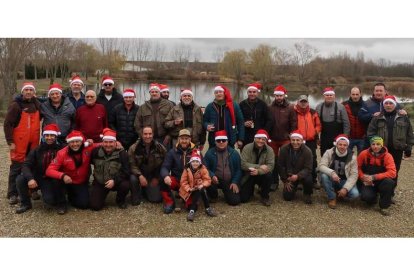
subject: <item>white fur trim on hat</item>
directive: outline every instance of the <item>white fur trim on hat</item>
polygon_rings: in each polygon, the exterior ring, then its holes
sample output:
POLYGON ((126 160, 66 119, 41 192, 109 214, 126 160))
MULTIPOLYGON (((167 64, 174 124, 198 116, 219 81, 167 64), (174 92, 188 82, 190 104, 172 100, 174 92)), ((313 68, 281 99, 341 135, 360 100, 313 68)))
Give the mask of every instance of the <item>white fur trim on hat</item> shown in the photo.
POLYGON ((326 91, 322 94, 325 95, 335 95, 335 92, 332 90, 328 90, 330 91, 326 91))
POLYGON ((339 141, 342 140, 346 141, 349 146, 350 142, 348 138, 344 137, 339 137, 339 138, 335 140, 333 144, 336 146, 339 141))
POLYGON ((36 90, 34 86, 29 84, 28 85, 24 85, 21 90, 22 93, 24 90, 24 89, 31 88, 35 91, 33 92, 36 92, 36 90))
POLYGON ((71 85, 75 83, 78 83, 84 85, 83 81, 80 79, 76 79, 72 81, 71 80, 70 85, 71 85))
POLYGON ((247 89, 247 91, 251 90, 255 90, 259 92, 260 92, 260 89, 256 88, 258 87, 253 86, 249 86, 247 89))
POLYGON ((61 132, 58 132, 50 130, 45 130, 47 131, 43 131, 43 135, 49 134, 57 136, 61 134, 61 132))
POLYGON ((385 102, 390 102, 394 104, 395 105, 397 105, 397 102, 394 100, 390 98, 385 99, 383 100, 383 104, 387 103, 385 102))
POLYGON ((189 95, 193 96, 193 92, 190 90, 186 89, 181 92, 181 96, 185 95, 189 95))
POLYGON ((290 136, 291 138, 294 137, 298 138, 303 139, 303 136, 301 134, 297 133, 292 133, 290 136))
POLYGON ((220 86, 216 86, 214 89, 214 91, 219 91, 224 92, 224 89, 220 86))
POLYGON ((112 136, 104 136, 103 135, 102 140, 107 140, 116 141, 116 137, 112 136))
POLYGON ((199 161, 197 162, 201 163, 201 158, 197 157, 191 157, 189 161, 190 164, 192 161, 199 161))
POLYGON ((287 94, 283 91, 274 91, 274 95, 284 95, 287 94))
POLYGON ((109 83, 114 84, 114 81, 111 79, 107 79, 103 81, 102 84, 103 86, 105 83, 109 83))
POLYGON ((74 141, 83 141, 83 137, 81 136, 74 136, 70 138, 67 138, 66 140, 68 143, 74 141))
POLYGON ((53 88, 49 90, 48 93, 48 98, 53 91, 57 91, 61 93, 59 94, 62 94, 62 90, 57 88, 53 88))
POLYGON ((169 88, 163 88, 165 89, 161 89, 160 92, 163 92, 168 91, 169 93, 169 88))
POLYGON ((224 139, 228 140, 228 137, 226 136, 218 136, 214 138, 216 139, 214 140, 224 139))
POLYGON ((123 95, 123 97, 135 97, 135 94, 132 92, 124 92, 123 95))

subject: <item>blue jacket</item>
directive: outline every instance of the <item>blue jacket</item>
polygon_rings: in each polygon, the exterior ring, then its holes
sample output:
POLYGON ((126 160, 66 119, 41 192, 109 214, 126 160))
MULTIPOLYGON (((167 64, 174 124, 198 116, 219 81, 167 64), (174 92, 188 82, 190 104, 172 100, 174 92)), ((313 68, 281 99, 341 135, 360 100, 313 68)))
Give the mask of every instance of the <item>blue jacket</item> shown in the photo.
MULTIPOLYGON (((364 101, 362 106, 358 113, 358 117, 360 121, 364 123, 367 127, 368 126, 372 118, 374 113, 383 111, 383 108, 382 101, 375 100, 372 95, 368 100, 364 101)), ((398 110, 401 109, 401 105, 397 103, 396 109, 398 110)))
MULTIPOLYGON (((232 130, 232 125, 230 113, 227 107, 225 109, 225 130, 229 139, 229 145, 233 147, 237 140, 244 141, 245 135, 244 120, 243 115, 240 108, 238 104, 233 102, 234 109, 236 120, 236 128, 232 130)), ((208 104, 205 110, 203 118, 203 126, 206 130, 208 125, 212 123, 216 126, 218 125, 218 110, 214 107, 213 102, 208 104)), ((209 132, 208 137, 209 147, 215 147, 215 132, 209 132)))
MULTIPOLYGON (((227 149, 229 153, 229 163, 231 174, 231 183, 235 183, 236 184, 240 187, 240 183, 242 175, 241 164, 241 160, 240 156, 237 151, 233 148, 229 146, 228 145, 227 149)), ((216 147, 214 147, 209 149, 206 153, 204 157, 204 163, 209 171, 210 177, 211 177, 215 176, 215 172, 217 167, 217 151, 216 147)))
POLYGON ((179 181, 182 174, 185 166, 189 161, 191 157, 191 154, 195 147, 195 146, 192 142, 190 146, 185 152, 180 148, 175 147, 169 150, 167 154, 161 167, 160 173, 161 179, 164 179, 165 177, 170 175, 176 177, 179 181))

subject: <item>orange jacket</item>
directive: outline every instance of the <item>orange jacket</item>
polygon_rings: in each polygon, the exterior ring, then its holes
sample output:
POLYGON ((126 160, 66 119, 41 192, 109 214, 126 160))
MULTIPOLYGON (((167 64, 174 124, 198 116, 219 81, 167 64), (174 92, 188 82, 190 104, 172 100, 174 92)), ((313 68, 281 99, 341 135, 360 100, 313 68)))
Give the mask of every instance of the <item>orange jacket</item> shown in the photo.
POLYGON ((191 194, 190 190, 194 187, 199 185, 198 182, 201 182, 204 188, 205 188, 211 185, 211 179, 209 175, 209 173, 207 169, 203 164, 202 167, 197 171, 196 171, 194 175, 189 167, 185 168, 181 177, 180 184, 179 195, 186 201, 188 200, 191 194))
POLYGON ((39 145, 40 135, 40 113, 38 110, 34 113, 29 113, 22 110, 20 121, 17 127, 13 128, 13 142, 15 145, 15 149, 10 152, 10 157, 12 161, 24 162, 25 158, 29 151, 35 148, 39 145))
POLYGON ((294 105, 294 109, 297 115, 297 117, 298 129, 302 132, 305 141, 312 141, 316 139, 318 135, 321 131, 321 125, 320 120, 318 114, 315 110, 308 108, 304 110, 301 110, 300 106, 294 105))
POLYGON ((362 167, 364 164, 367 165, 384 166, 386 171, 382 173, 375 174, 375 180, 382 180, 386 178, 394 178, 397 176, 396 167, 392 156, 384 146, 385 151, 381 155, 377 156, 372 155, 370 148, 364 150, 359 154, 357 159, 358 167, 358 175, 361 180, 364 174, 362 167), (368 163, 369 158, 369 165, 368 163))

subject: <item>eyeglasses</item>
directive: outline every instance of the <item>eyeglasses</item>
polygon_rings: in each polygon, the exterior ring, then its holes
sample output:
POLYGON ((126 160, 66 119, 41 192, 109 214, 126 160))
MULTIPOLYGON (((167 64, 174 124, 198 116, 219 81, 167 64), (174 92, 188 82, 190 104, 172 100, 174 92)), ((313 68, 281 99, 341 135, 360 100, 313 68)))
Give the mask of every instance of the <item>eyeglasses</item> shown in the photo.
POLYGON ((104 86, 112 86, 114 84, 110 83, 105 83, 104 86))
POLYGON ((219 143, 223 143, 227 142, 227 139, 216 139, 218 140, 214 140, 219 143))

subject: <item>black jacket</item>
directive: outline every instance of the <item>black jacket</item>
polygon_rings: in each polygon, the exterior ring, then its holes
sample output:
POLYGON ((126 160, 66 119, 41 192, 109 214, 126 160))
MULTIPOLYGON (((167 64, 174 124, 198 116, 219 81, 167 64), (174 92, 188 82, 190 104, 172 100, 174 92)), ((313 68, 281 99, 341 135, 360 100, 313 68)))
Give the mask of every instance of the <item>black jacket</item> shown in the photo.
POLYGON ((109 127, 117 132, 117 139, 123 146, 127 151, 131 145, 136 142, 138 138, 138 134, 135 129, 134 125, 134 121, 139 108, 139 105, 134 104, 129 112, 126 108, 123 102, 114 107, 110 114, 108 114, 108 121, 109 127))
POLYGON ((253 143, 255 133, 260 129, 264 129, 269 132, 269 125, 271 122, 271 118, 269 110, 268 112, 268 107, 266 103, 261 99, 257 99, 257 102, 254 104, 250 104, 247 99, 240 102, 240 107, 245 121, 253 120, 254 124, 254 128, 245 127, 245 135, 244 144, 253 143))
POLYGON ((116 88, 113 88, 112 94, 112 98, 108 101, 105 95, 104 89, 101 89, 96 102, 97 103, 104 105, 107 113, 107 115, 108 117, 112 110, 117 104, 123 103, 123 96, 119 93, 118 92, 116 88))

